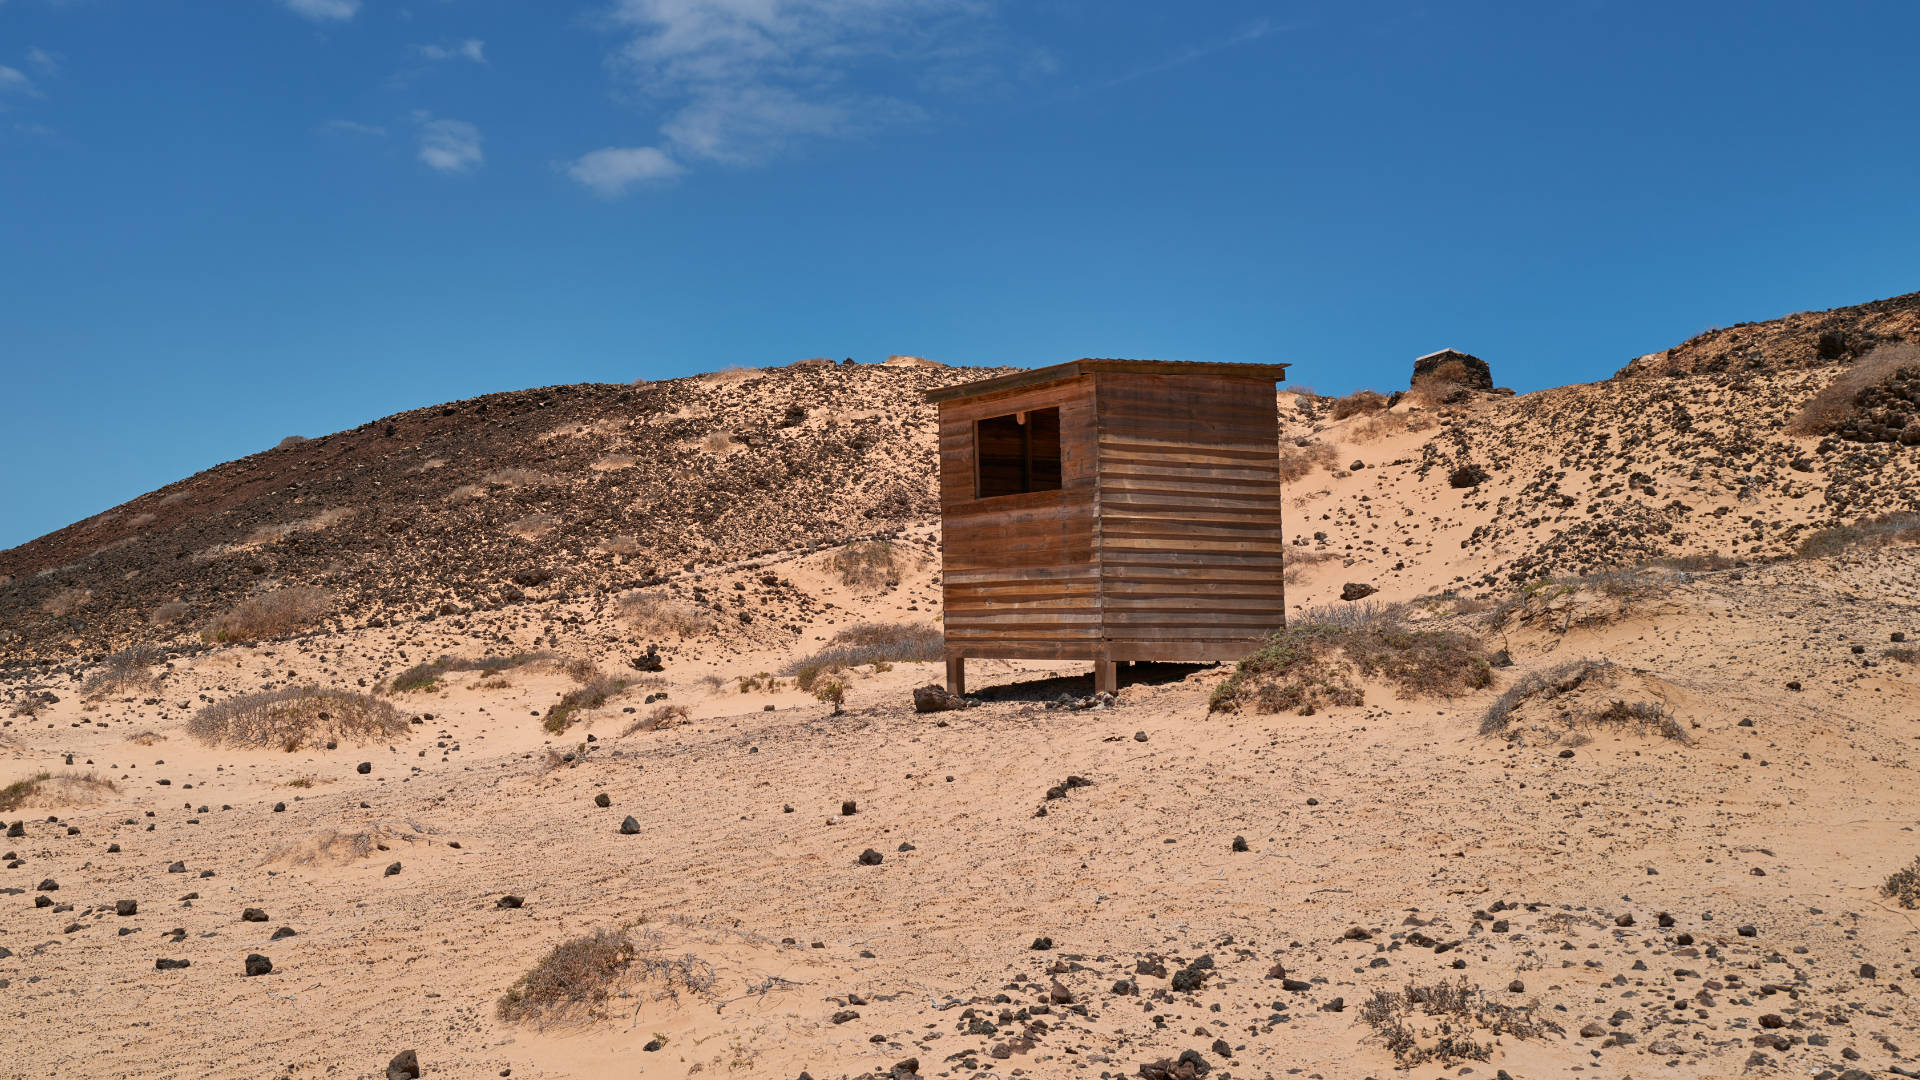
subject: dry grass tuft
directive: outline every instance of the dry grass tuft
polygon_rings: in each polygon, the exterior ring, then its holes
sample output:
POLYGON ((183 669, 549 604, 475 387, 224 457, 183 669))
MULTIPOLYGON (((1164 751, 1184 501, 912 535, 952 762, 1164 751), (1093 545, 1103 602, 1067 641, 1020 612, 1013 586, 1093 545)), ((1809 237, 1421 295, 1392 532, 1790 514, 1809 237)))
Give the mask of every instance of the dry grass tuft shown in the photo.
POLYGON ((149 621, 154 624, 163 624, 175 622, 189 614, 191 609, 189 604, 179 601, 168 601, 157 606, 149 613, 149 621))
POLYGON ((554 659, 553 654, 543 651, 517 654, 507 657, 489 656, 473 659, 443 656, 435 660, 410 667, 394 677, 388 685, 389 692, 407 692, 433 689, 447 673, 471 671, 492 675, 529 664, 554 659))
POLYGON ((50 596, 40 604, 40 609, 43 613, 58 618, 67 616, 78 610, 92 599, 92 590, 78 587, 68 587, 60 590, 50 596))
MULTIPOLYGON (((351 831, 325 829, 274 850, 260 863, 299 866, 322 865, 347 865, 367 858, 375 852, 389 850, 389 842, 417 838, 417 832, 408 832, 381 823, 373 823, 363 829, 351 831)), ((299 786, 298 780, 288 786, 299 786)))
POLYGON ((91 772, 84 773, 70 772, 55 773, 40 771, 33 775, 0 788, 0 812, 12 811, 29 804, 45 807, 75 805, 95 801, 103 794, 117 791, 116 785, 110 780, 91 772))
POLYGON ((1920 857, 1916 857, 1913 864, 1890 875, 1882 886, 1883 894, 1894 900, 1900 907, 1908 909, 1920 908, 1920 857))
POLYGON ((1423 987, 1411 983, 1397 994, 1379 990, 1358 1009, 1359 1018, 1392 1053, 1403 1070, 1428 1062, 1449 1066, 1464 1060, 1486 1061, 1500 1039, 1524 1040, 1562 1033, 1562 1028, 1549 1018, 1536 1016, 1533 1006, 1509 1006, 1493 1002, 1463 976, 1455 983, 1443 981, 1423 987))
MULTIPOLYGON (((1628 672, 1609 661, 1582 660, 1565 663, 1540 672, 1529 673, 1511 687, 1490 706, 1480 725, 1480 734, 1519 739, 1522 734, 1513 729, 1515 709, 1529 702, 1550 702, 1583 691, 1607 691, 1617 687, 1628 672)), ((1685 730, 1661 702, 1629 701, 1608 696, 1604 702, 1587 708, 1558 709, 1553 722, 1571 735, 1586 727, 1623 727, 1684 743, 1690 741, 1685 730)))
POLYGON ((564 1018, 592 1018, 604 1003, 617 995, 624 996, 639 982, 657 986, 657 996, 678 1000, 680 993, 709 998, 719 979, 711 966, 692 954, 665 956, 658 954, 647 939, 637 939, 627 927, 600 929, 557 945, 516 982, 498 1001, 497 1016, 507 1022, 535 1021, 541 1023, 564 1018))
POLYGON ((1312 613, 1299 625, 1276 633, 1263 648, 1239 662, 1233 674, 1212 691, 1209 711, 1233 712, 1248 707, 1262 713, 1297 711, 1307 715, 1323 706, 1363 705, 1365 697, 1355 677, 1379 678, 1396 684, 1402 697, 1450 696, 1491 685, 1491 661, 1479 640, 1453 631, 1411 630, 1398 623, 1394 609, 1368 609, 1351 606, 1339 612, 1312 613))
POLYGON ((1337 467, 1339 458, 1338 451, 1331 445, 1313 439, 1301 438, 1290 444, 1282 443, 1279 453, 1279 466, 1280 480, 1284 483, 1292 483, 1302 479, 1317 469, 1331 470, 1337 467))
POLYGON ((482 477, 481 483, 490 486, 513 488, 535 488, 555 485, 559 482, 549 475, 530 469, 515 467, 510 467, 493 471, 482 477))
POLYGON ((532 539, 540 536, 562 524, 561 518, 556 515, 548 513, 533 513, 520 518, 508 524, 505 529, 510 534, 523 538, 532 539))
POLYGON ((1380 411, 1388 408, 1388 400, 1386 396, 1369 389, 1362 389, 1344 397, 1335 399, 1331 405, 1330 414, 1332 420, 1337 421, 1358 415, 1363 415, 1380 411))
POLYGON ((188 734, 209 744, 259 748, 279 748, 291 752, 305 747, 322 746, 329 740, 360 741, 395 737, 409 732, 410 724, 390 703, 366 694, 308 686, 241 695, 201 708, 187 724, 188 734))
POLYGON ((1873 550, 1900 544, 1920 544, 1920 514, 1896 513, 1864 519, 1851 525, 1820 530, 1811 534, 1799 544, 1797 551, 1800 556, 1811 558, 1831 556, 1855 549, 1873 550))
POLYGON ((636 536, 628 535, 621 535, 610 538, 601 545, 602 549, 611 554, 629 556, 641 554, 648 549, 636 536))
POLYGON ((142 746, 152 746, 166 740, 166 736, 151 730, 144 730, 125 737, 125 741, 142 746))
POLYGON ((868 623, 851 626, 837 633, 824 649, 788 665, 779 674, 794 677, 797 688, 811 692, 819 677, 863 665, 896 662, 925 662, 945 659, 945 634, 937 627, 929 625, 868 623))
POLYGON ((738 445, 735 441, 731 432, 722 428, 709 432, 702 440, 700 445, 703 450, 711 454, 726 454, 738 445))
POLYGON ((1878 347, 1862 357, 1816 394, 1789 419, 1786 430, 1791 434, 1809 436, 1831 434, 1841 428, 1855 408, 1856 400, 1862 392, 1886 382, 1903 368, 1920 366, 1920 346, 1904 342, 1878 347))
POLYGON ((549 709, 542 721, 542 727, 550 733, 561 734, 573 722, 577 713, 602 706, 629 685, 626 680, 615 679, 595 674, 582 680, 583 685, 565 695, 549 709))
POLYGON ((84 697, 96 699, 108 695, 157 686, 160 680, 150 672, 150 668, 164 661, 165 651, 150 645, 136 645, 109 654, 101 667, 81 685, 84 697))
POLYGON ((333 608, 334 598, 326 590, 309 586, 293 586, 250 597, 211 621, 202 631, 203 640, 214 642, 248 641, 288 634, 325 616, 333 608))
POLYGON ((710 613, 692 604, 644 591, 636 591, 622 595, 615 603, 616 615, 642 633, 653 637, 689 639, 707 635, 715 629, 715 621, 710 613))
POLYGON ((883 585, 891 587, 899 583, 901 569, 897 552, 892 545, 883 541, 852 543, 834 553, 827 564, 845 587, 860 589, 883 585))
POLYGON ((688 720, 689 710, 686 706, 677 704, 664 704, 655 707, 647 716, 635 719, 621 734, 631 735, 637 732, 657 730, 673 726, 688 720))

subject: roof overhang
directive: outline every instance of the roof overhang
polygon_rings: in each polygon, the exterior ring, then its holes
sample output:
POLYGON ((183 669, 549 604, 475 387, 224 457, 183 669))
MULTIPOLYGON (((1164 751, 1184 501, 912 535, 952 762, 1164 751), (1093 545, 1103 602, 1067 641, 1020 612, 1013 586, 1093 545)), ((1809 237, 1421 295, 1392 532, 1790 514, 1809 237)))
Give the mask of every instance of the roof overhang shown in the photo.
POLYGON ((1038 386, 1099 372, 1261 380, 1271 383, 1284 381, 1287 364, 1261 364, 1084 358, 1074 361, 925 391, 928 402, 943 402, 1038 386))

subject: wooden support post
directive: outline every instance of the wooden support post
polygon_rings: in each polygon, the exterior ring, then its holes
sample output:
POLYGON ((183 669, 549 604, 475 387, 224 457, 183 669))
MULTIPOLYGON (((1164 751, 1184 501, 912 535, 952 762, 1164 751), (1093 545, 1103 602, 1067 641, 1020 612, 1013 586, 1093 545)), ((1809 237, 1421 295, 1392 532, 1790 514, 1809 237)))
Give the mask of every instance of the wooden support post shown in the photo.
POLYGON ((956 695, 965 695, 965 681, 964 670, 965 658, 961 656, 949 656, 946 661, 946 681, 949 692, 956 695))
POLYGON ((1104 658, 1095 660, 1094 674, 1095 694, 1117 692, 1117 673, 1115 661, 1104 658))

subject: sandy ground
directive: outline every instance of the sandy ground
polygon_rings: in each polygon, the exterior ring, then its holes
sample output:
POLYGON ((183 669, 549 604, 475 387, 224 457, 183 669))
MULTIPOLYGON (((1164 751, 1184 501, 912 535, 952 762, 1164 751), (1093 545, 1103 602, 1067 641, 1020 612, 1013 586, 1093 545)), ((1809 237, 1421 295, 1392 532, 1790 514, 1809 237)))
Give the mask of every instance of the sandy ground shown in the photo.
MULTIPOLYGON (((818 603, 799 641, 674 647, 658 684, 627 691, 556 740, 537 717, 574 680, 549 663, 394 698, 421 722, 395 742, 291 753, 207 748, 184 733, 191 707, 241 690, 312 681, 352 687, 432 656, 538 646, 617 669, 633 647, 615 618, 588 608, 491 616, 206 653, 177 662, 157 697, 89 702, 73 691, 39 717, 0 728, 0 779, 72 766, 113 779, 118 790, 81 805, 23 807, 0 883, 0 993, 8 1029, 0 1076, 379 1077, 396 1051, 416 1048, 426 1076, 882 1076, 909 1057, 923 1076, 1136 1076, 1141 1065, 1195 1050, 1217 1076, 1687 1076, 1920 1068, 1916 916, 1878 895, 1886 875, 1920 855, 1920 670, 1881 655, 1895 630, 1920 639, 1920 548, 1671 578, 1655 595, 1590 627, 1544 619, 1505 632, 1515 665, 1473 697, 1411 702, 1369 685, 1366 705, 1301 715, 1208 715, 1207 696, 1223 669, 1146 666, 1131 673, 1113 708, 1048 708, 1091 687, 1075 667, 976 661, 969 675, 990 701, 963 711, 915 715, 907 690, 940 677, 933 663, 855 677, 843 716, 795 690, 739 693, 732 677, 777 669, 851 621, 931 619, 938 561, 921 558, 894 588, 841 588, 818 555, 709 577, 716 590, 773 570, 818 603), (1622 731, 1523 745, 1477 733, 1492 697, 1525 673, 1575 657, 1611 658, 1664 697, 1690 741, 1622 731), (1531 1004, 1561 1032, 1491 1041, 1489 1060, 1402 1070, 1358 1013, 1373 992, 1464 978, 1499 1004, 1531 1004), (708 992, 637 978, 595 1012, 542 1026, 498 1020, 495 1001, 549 949, 574 935, 630 924, 648 957, 713 977, 708 992), (692 712, 685 723, 621 734, 660 692, 692 712), (248 953, 270 956, 271 975, 243 976, 248 953), (1181 970, 1206 972, 1196 990, 1171 988, 1181 970), (326 841, 365 836, 362 855, 326 841), (1047 799, 1071 775, 1091 782, 1047 799)), ((1341 566, 1301 591, 1338 589, 1341 566)))

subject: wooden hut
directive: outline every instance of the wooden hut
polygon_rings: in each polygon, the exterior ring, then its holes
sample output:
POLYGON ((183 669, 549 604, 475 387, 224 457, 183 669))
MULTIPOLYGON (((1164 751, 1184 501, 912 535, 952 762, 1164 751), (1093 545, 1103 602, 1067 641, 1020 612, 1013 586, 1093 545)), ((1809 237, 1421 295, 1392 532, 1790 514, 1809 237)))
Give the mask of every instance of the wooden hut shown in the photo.
POLYGON ((948 688, 963 693, 967 657, 1093 661, 1096 691, 1115 690, 1117 661, 1223 661, 1244 656, 1285 622, 1276 386, 1287 365, 1086 359, 929 391, 926 398, 938 405, 948 688))

